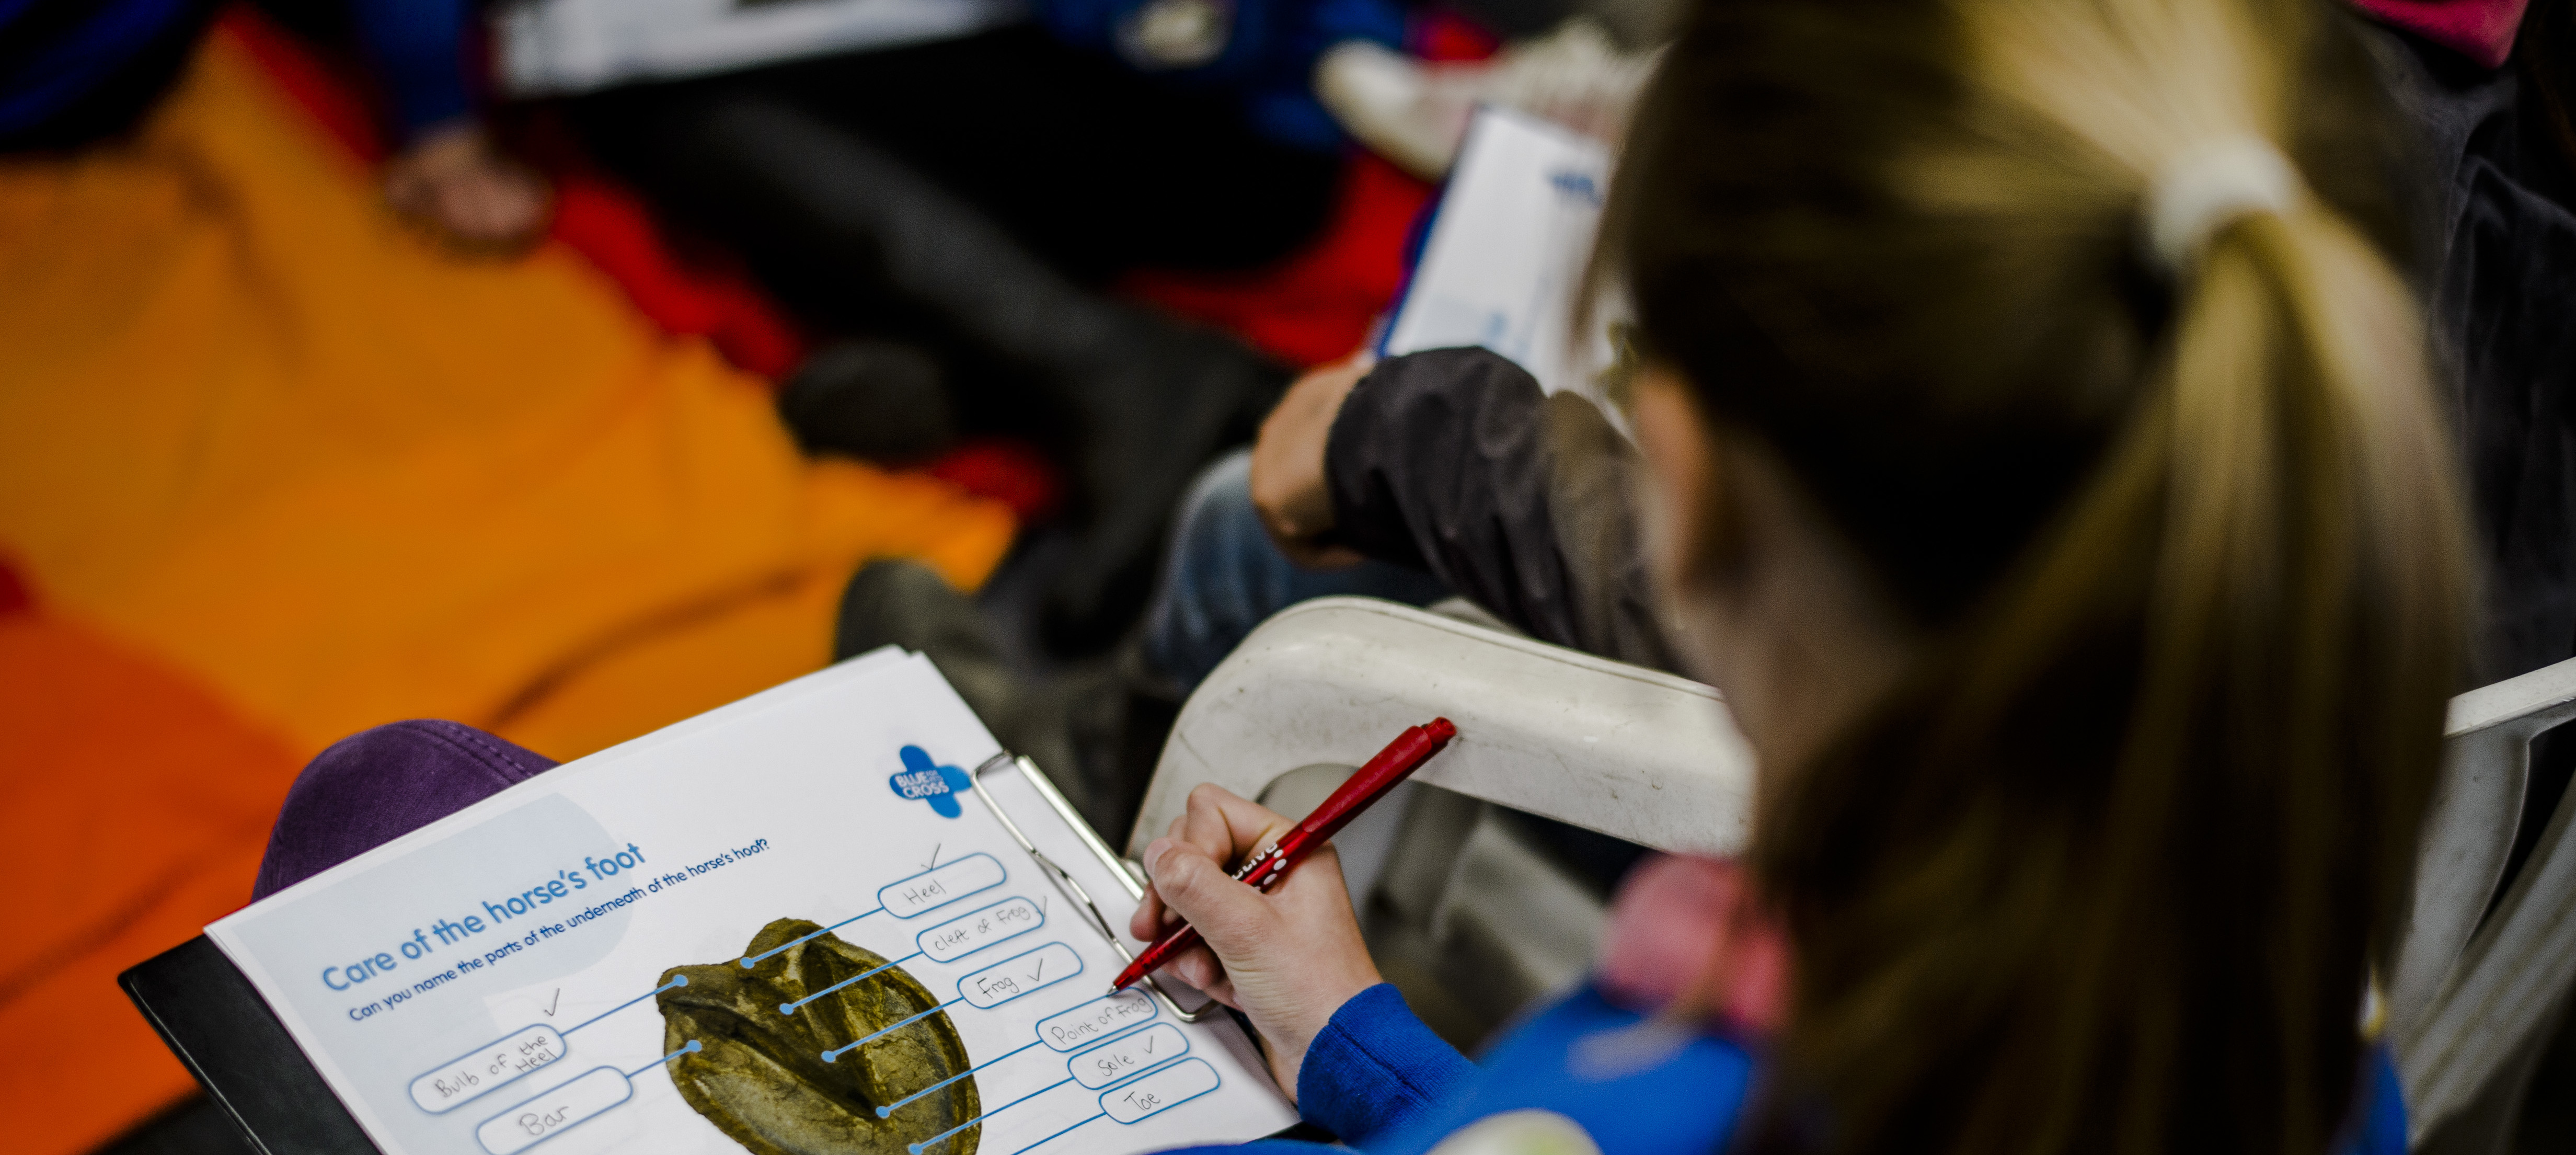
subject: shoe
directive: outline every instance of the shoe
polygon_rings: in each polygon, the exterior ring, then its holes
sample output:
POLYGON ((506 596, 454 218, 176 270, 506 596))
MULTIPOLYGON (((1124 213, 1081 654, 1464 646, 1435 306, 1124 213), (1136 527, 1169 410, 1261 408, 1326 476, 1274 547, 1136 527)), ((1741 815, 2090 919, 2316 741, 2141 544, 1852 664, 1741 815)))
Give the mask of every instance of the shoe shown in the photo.
POLYGON ((1319 59, 1314 84, 1318 98, 1352 137, 1413 175, 1432 182, 1442 179, 1454 162, 1477 104, 1493 104, 1526 112, 1612 144, 1621 137, 1638 94, 1661 54, 1621 52, 1598 23, 1578 16, 1547 35, 1513 46, 1488 62, 1428 64, 1367 41, 1349 41, 1336 46, 1319 59))
POLYGON ((889 465, 911 464, 933 457, 955 442, 956 421, 940 366, 928 353, 909 345, 884 340, 846 340, 827 345, 811 354, 783 386, 777 401, 780 416, 807 455, 838 454, 889 465))
MULTIPOLYGON (((1048 642, 1064 653, 1097 652, 1144 606, 1158 547, 1177 503, 1197 469, 1249 434, 1291 378, 1288 370, 1225 335, 1091 292, 1041 261, 990 219, 899 158, 787 101, 744 96, 693 109, 666 130, 689 148, 726 158, 724 196, 762 211, 737 213, 763 228, 746 245, 811 271, 829 266, 840 281, 867 288, 865 299, 901 309, 912 338, 940 351, 946 367, 982 366, 1037 393, 1062 429, 1073 498, 1069 521, 1077 542, 1044 613, 1048 642)), ((821 434, 822 418, 806 419, 802 390, 793 390, 794 425, 821 434)), ((888 406, 866 405, 877 417, 833 422, 844 431, 885 421, 888 406)), ((864 399, 888 377, 870 370, 871 388, 850 391, 864 399)))
MULTIPOLYGON (((839 662, 887 645, 924 654, 1004 747, 1048 767, 1073 765, 1061 697, 1037 678, 1023 673, 1006 658, 979 607, 918 561, 882 559, 866 563, 846 586, 835 621, 834 660, 839 662)), ((1076 784, 1060 783, 1077 806, 1089 803, 1076 784)))

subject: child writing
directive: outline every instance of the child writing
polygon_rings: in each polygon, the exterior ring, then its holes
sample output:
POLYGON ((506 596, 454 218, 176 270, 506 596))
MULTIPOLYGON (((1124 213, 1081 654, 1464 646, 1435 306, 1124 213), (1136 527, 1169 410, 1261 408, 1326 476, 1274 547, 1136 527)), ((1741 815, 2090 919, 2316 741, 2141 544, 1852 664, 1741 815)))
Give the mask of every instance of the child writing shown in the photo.
POLYGON ((1369 962, 1338 878, 1317 859, 1266 896, 1222 874, 1287 823, 1211 786, 1145 857, 1155 887, 1132 929, 1149 938, 1185 916, 1207 939, 1175 972, 1246 1012, 1306 1117, 1373 1155, 1427 1151, 2399 1152, 2405 1133, 2393 1075, 2362 1034, 2360 1007, 2391 946, 2468 616, 2467 534, 2413 302, 2390 263, 2389 157, 2365 59, 2327 12, 2293 0, 1699 0, 1646 95, 1626 145, 1596 262, 1634 301, 1645 365, 1633 393, 1660 596, 1696 671, 1720 689, 1763 765, 1752 851, 1741 869, 1652 876, 1672 918, 1719 907, 1698 953, 1641 957, 1614 940, 1610 976, 1525 1020, 1475 1068, 1412 1019, 1369 962))

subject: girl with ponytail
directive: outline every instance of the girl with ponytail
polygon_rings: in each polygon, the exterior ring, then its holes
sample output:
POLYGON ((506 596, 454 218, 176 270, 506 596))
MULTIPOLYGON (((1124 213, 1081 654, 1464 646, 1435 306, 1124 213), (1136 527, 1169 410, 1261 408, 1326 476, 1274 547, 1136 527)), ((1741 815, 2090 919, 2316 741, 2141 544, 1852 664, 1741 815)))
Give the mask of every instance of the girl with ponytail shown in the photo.
POLYGON ((1717 907, 1695 958, 1609 958, 1605 978, 1525 1021, 1477 1068, 1437 1042, 1376 979, 1333 871, 1306 868, 1267 896, 1226 880, 1221 869, 1287 823, 1210 787, 1145 859, 1155 883, 1138 934, 1185 915, 1210 943, 1176 969, 1248 1014, 1306 1117, 1374 1155, 1481 1149, 2024 1153, 2402 1151, 2402 1105, 2361 1013, 2392 946, 2449 690, 2462 667, 2471 583, 2459 488, 2411 294, 2386 254, 2403 249, 2387 175, 2395 161, 2366 61, 2331 14, 2300 0, 1698 0, 1645 95, 1623 154, 1595 264, 1635 305, 1640 360, 1632 413, 1654 484, 1646 502, 1666 610, 1701 674, 1720 689, 1763 765, 1752 852, 1741 869, 1660 870, 1663 909, 1717 907), (1644 987, 1674 995, 1659 1008, 1617 1001, 1644 987))

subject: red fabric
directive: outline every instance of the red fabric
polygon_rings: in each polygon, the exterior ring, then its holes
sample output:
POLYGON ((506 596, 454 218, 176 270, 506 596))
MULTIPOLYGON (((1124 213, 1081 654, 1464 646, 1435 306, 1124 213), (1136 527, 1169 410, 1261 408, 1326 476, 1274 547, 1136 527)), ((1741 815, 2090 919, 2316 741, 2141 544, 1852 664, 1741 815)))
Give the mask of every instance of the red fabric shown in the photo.
MULTIPOLYGON (((1378 317, 1391 306, 1404 281, 1403 257, 1408 236, 1434 189, 1372 154, 1357 152, 1346 167, 1335 213, 1325 229, 1306 249, 1270 268, 1246 274, 1217 275, 1146 272, 1128 277, 1120 290, 1185 317, 1230 330, 1271 355, 1300 366, 1315 366, 1345 357, 1366 342, 1378 317)), ((1408 30, 1408 52, 1429 61, 1484 60, 1499 49, 1496 36, 1457 14, 1435 11, 1416 20, 1408 30)))
POLYGON ((973 440, 957 447, 924 468, 927 473, 971 493, 1006 503, 1025 525, 1043 519, 1061 506, 1062 488, 1055 471, 1040 451, 1021 442, 999 438, 973 440))
POLYGON ((777 382, 790 373, 805 356, 808 342, 739 269, 682 264, 636 193, 600 175, 567 167, 552 172, 556 194, 550 236, 583 254, 622 287, 635 306, 664 330, 677 334, 705 336, 734 365, 777 382))
POLYGON ((2352 0, 2356 7, 2378 21, 2409 32, 2454 51, 2489 69, 2501 67, 2510 55, 2528 0, 2352 0))
POLYGON ((0 557, 0 617, 32 610, 34 606, 32 593, 16 568, 4 557, 0 557))
POLYGON ((1377 317, 1391 304, 1403 281, 1403 252, 1407 234, 1430 195, 1431 188, 1371 154, 1357 154, 1346 167, 1335 215, 1318 240, 1304 251, 1271 268, 1248 274, 1218 275, 1145 272, 1126 277, 1120 290, 1180 315, 1233 331, 1260 349, 1295 365, 1310 366, 1340 359, 1360 347, 1377 317))
POLYGON ((374 114, 358 93, 358 78, 337 73, 301 41, 249 5, 233 4, 224 13, 219 23, 248 49, 265 73, 294 98, 298 105, 359 161, 371 165, 380 163, 389 155, 374 114))
POLYGON ((115 985, 119 972, 197 934, 205 923, 246 900, 276 807, 303 760, 289 743, 243 719, 198 680, 92 630, 40 613, 0 614, 0 767, 0 835, 13 850, 11 933, 0 938, 0 1029, 9 1039, 45 1041, 0 1055, 0 1117, 8 1120, 8 1151, 47 1155, 89 1151, 193 1090, 194 1082, 115 985))
POLYGON ((1443 62, 1481 60, 1492 56, 1500 50, 1501 40, 1491 32, 1460 14, 1444 11, 1433 11, 1415 20, 1408 28, 1406 51, 1424 60, 1443 62))

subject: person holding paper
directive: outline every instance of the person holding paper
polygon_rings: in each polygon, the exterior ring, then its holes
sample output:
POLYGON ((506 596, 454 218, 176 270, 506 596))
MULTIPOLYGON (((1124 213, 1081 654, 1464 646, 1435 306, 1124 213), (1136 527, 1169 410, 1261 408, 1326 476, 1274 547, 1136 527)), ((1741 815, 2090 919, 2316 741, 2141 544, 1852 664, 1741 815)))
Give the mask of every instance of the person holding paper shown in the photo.
POLYGON ((2403 911, 2415 829, 2436 768, 2445 698, 2467 649, 2471 585, 2461 483, 2427 369, 2420 312, 2392 264, 2384 153, 2352 124, 2374 106, 2360 45, 2313 5, 2205 0, 1851 4, 1706 1, 1647 92, 1614 192, 1603 256, 1636 304, 1644 363, 1632 411, 1650 478, 1646 538, 1667 611, 1689 622, 1689 665, 1721 690, 1763 765, 1751 852, 1740 872, 1661 865, 1631 887, 1602 980, 1527 1018, 1476 1067, 1440 1043, 1377 981, 1334 872, 1310 867, 1261 895, 1223 872, 1285 827, 1281 817, 1209 786, 1144 858, 1155 888, 1130 930, 1150 937, 1186 918, 1209 943, 1173 970, 1246 1012, 1307 1118, 1373 1155, 1435 1150, 2399 1152, 2404 1105, 2363 1012, 2403 911))

